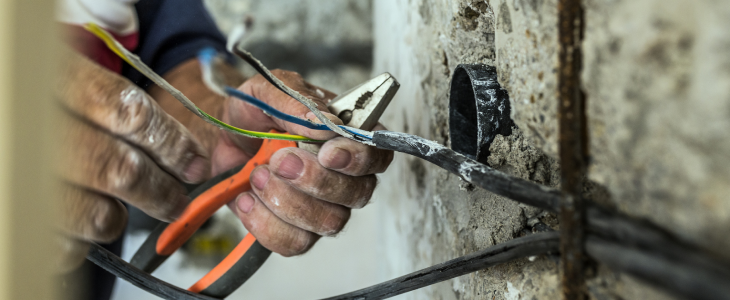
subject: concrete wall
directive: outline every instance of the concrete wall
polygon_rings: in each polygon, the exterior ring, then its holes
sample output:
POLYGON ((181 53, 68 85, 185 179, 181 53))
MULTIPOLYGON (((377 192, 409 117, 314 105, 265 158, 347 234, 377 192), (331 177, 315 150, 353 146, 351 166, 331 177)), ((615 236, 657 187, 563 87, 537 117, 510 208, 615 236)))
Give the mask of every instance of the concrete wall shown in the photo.
MULTIPOLYGON (((448 88, 452 72, 459 63, 481 63, 495 65, 498 59, 496 30, 502 26, 495 18, 492 6, 483 2, 472 5, 462 1, 384 1, 375 1, 375 72, 390 71, 400 80, 402 87, 385 116, 383 122, 393 130, 410 132, 448 145, 448 88)), ((490 193, 465 186, 459 178, 415 158, 398 155, 392 167, 382 178, 382 186, 376 193, 376 201, 386 202, 381 212, 387 221, 382 225, 391 274, 396 276, 509 240, 521 235, 528 222, 540 219, 550 224, 556 223, 554 216, 490 193)), ((468 275, 407 294, 404 299, 516 299, 521 295, 525 300, 533 296, 541 299, 558 298, 558 278, 554 262, 540 256, 532 261, 523 260, 468 275)), ((556 163, 525 136, 525 131, 516 130, 510 137, 498 137, 491 149, 490 161, 496 168, 518 176, 552 186, 558 183, 556 163)), ((517 60, 515 71, 524 69, 517 60)), ((518 112, 522 106, 513 104, 518 112)))
MULTIPOLYGON (((591 161, 587 194, 600 203, 636 217, 647 219, 727 260, 730 229, 730 54, 730 2, 724 1, 585 0, 586 18, 583 82, 586 91, 591 161)), ((500 84, 510 93, 513 119, 519 130, 495 141, 489 161, 494 168, 553 187, 559 183, 557 157, 557 0, 375 0, 375 51, 374 72, 391 71, 403 86, 384 118, 390 129, 417 134, 448 145, 448 90, 451 73, 459 63, 483 63, 497 66, 500 84)), ((537 218, 557 228, 554 216, 480 190, 471 190, 452 175, 413 158, 399 154, 391 170, 383 176, 376 200, 386 203, 381 212, 385 219, 382 232, 392 277, 516 237, 537 218)), ((403 299, 558 299, 557 265, 542 256, 533 261, 524 260, 472 274, 406 295, 403 299)), ((669 295, 599 264, 587 283, 592 299, 672 299, 669 295)))

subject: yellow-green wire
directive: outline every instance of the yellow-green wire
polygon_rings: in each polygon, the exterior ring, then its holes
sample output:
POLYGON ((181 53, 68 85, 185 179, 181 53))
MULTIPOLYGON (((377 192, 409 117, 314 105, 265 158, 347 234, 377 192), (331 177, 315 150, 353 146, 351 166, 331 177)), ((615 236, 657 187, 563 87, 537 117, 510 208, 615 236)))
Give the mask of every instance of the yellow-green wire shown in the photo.
POLYGON ((199 109, 199 112, 207 118, 213 121, 229 130, 242 133, 242 135, 258 138, 267 139, 272 139, 293 141, 312 142, 323 142, 325 141, 315 140, 302 136, 285 134, 277 133, 268 133, 253 131, 244 130, 233 126, 223 122, 211 116, 205 112, 199 109))
POLYGON ((311 139, 303 136, 275 133, 271 133, 252 131, 241 129, 221 121, 208 114, 196 106, 178 90, 176 89, 142 62, 138 57, 127 50, 113 38, 114 37, 101 27, 93 23, 86 23, 84 28, 104 41, 108 48, 122 59, 172 95, 188 109, 204 120, 220 128, 236 134, 254 138, 271 139, 308 142, 323 142, 323 141, 311 139))

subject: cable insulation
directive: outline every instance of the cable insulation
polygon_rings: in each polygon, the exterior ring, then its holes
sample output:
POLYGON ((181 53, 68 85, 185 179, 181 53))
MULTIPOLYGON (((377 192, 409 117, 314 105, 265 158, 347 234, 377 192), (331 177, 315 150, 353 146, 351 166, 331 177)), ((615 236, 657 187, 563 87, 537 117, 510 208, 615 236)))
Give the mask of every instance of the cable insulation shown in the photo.
POLYGON ((105 270, 122 279, 154 295, 164 299, 187 300, 217 300, 215 298, 193 293, 170 284, 134 267, 109 251, 92 242, 90 249, 87 255, 87 259, 105 270))
POLYGON ((514 239, 504 243, 427 268, 367 288, 341 295, 323 299, 324 300, 348 300, 385 299, 391 297, 479 270, 525 257, 543 254, 557 251, 559 244, 559 234, 555 232, 548 232, 534 234, 514 239))

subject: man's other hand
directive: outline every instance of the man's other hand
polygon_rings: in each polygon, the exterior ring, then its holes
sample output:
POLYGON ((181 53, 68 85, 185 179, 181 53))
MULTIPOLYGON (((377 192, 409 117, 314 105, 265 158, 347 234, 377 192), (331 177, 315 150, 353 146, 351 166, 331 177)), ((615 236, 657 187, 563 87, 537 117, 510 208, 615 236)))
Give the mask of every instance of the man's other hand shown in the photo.
POLYGON ((175 220, 190 201, 181 182, 198 183, 210 176, 210 161, 208 152, 184 126, 169 115, 145 92, 132 83, 77 54, 67 50, 55 91, 64 112, 62 118, 61 156, 58 172, 62 179, 61 230, 63 234, 59 238, 63 251, 61 269, 68 270, 83 262, 88 246, 84 241, 111 242, 120 236, 126 226, 127 212, 120 200, 137 207, 151 216, 166 221, 175 220))

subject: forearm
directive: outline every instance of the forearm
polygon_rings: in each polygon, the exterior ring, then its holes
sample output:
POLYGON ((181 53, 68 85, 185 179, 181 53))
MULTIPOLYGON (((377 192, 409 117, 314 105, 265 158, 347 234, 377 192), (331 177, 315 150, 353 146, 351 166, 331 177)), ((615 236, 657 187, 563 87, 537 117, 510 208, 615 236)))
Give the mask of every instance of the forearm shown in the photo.
MULTIPOLYGON (((214 93, 203 83, 199 66, 196 59, 191 59, 182 63, 163 76, 166 80, 185 95, 201 109, 207 113, 219 119, 223 118, 227 105, 227 98, 214 93)), ((183 124, 203 145, 211 154, 222 132, 187 110, 178 100, 158 86, 154 85, 149 88, 148 92, 166 112, 183 124)), ((238 86, 243 83, 244 77, 232 67, 226 66, 222 68, 225 75, 227 86, 238 86)))

